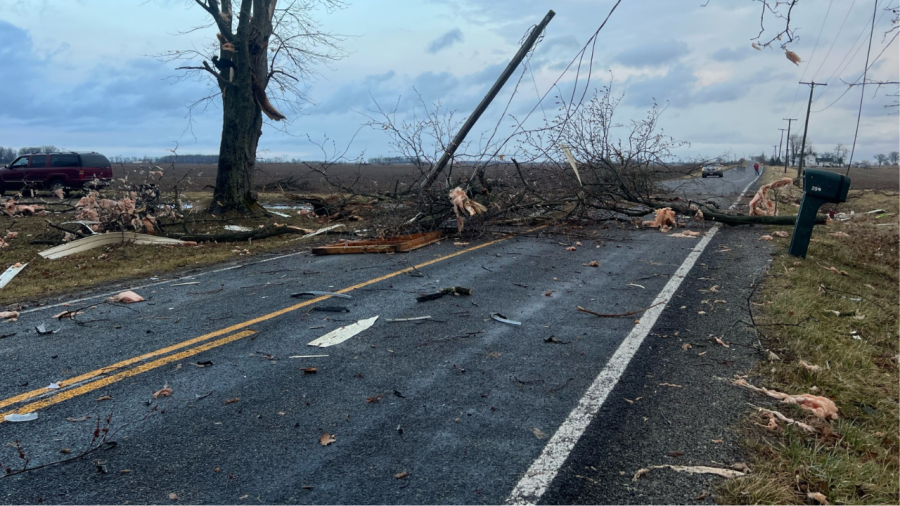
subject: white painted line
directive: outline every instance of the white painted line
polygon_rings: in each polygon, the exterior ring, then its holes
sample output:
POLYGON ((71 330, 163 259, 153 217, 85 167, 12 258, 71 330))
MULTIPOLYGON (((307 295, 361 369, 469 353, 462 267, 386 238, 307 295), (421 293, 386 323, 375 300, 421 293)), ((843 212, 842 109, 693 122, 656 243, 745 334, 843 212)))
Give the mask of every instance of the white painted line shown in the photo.
MULTIPOLYGON (((590 386, 585 394, 547 444, 539 457, 533 462, 506 499, 506 504, 536 504, 547 490, 571 452, 618 382, 632 359, 666 307, 668 302, 678 289, 682 282, 721 226, 718 222, 696 245, 653 301, 653 306, 642 314, 639 321, 621 344, 590 386)), ((758 176, 746 186, 741 195, 757 180, 758 176)), ((739 201, 739 197, 729 209, 733 209, 739 201)))

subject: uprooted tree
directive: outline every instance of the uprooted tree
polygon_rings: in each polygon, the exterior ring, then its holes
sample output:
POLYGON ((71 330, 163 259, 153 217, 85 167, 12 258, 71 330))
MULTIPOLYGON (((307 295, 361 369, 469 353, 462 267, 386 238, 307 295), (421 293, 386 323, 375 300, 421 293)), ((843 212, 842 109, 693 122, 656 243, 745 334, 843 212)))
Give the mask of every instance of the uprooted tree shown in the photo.
POLYGON ((343 39, 339 36, 322 31, 312 13, 319 7, 328 11, 343 7, 342 0, 293 0, 280 9, 276 0, 193 0, 211 16, 212 23, 202 28, 214 27, 218 32, 207 48, 173 51, 160 56, 163 60, 202 61, 202 65, 178 67, 189 72, 198 72, 215 80, 219 92, 196 102, 192 108, 218 97, 222 99, 223 123, 215 191, 209 212, 233 211, 252 212, 258 208, 252 182, 259 139, 262 134, 263 113, 272 121, 287 120, 279 109, 296 111, 308 101, 302 87, 313 75, 314 65, 339 59, 344 54, 338 45, 343 39))

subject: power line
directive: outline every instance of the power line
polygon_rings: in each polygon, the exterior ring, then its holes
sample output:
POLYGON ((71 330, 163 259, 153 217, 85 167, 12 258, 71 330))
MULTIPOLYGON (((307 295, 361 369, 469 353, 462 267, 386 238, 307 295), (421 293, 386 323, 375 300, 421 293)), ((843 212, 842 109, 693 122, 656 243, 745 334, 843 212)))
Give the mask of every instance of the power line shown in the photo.
POLYGON ((858 115, 854 139, 846 174, 844 175, 849 175, 849 171, 851 166, 857 140, 862 108, 867 73, 869 66, 869 57, 871 49, 871 44, 874 31, 874 27, 876 22, 877 6, 877 0, 875 2, 875 7, 873 11, 872 24, 870 32, 869 43, 867 53, 865 69, 863 74, 863 78, 858 115))
MULTIPOLYGON (((806 72, 808 70, 810 65, 814 59, 815 53, 823 31, 828 19, 833 2, 833 0, 829 0, 829 5, 824 18, 812 52, 810 56, 807 64, 801 77, 801 82, 806 72)), ((812 78, 814 80, 815 78, 815 74, 812 78)))
POLYGON ((813 79, 816 77, 833 49, 835 44, 839 37, 846 22, 850 15, 855 4, 856 0, 853 0, 844 18, 838 31, 834 36, 832 43, 828 51, 814 74, 813 79))

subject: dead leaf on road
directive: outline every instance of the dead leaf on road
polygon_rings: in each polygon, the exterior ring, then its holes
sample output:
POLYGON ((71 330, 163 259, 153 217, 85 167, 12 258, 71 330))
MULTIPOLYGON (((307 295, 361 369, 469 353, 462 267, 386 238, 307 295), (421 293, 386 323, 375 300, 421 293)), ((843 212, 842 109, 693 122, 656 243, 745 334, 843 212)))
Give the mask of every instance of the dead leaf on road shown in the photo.
POLYGON ((375 396, 367 398, 366 401, 368 403, 375 403, 380 402, 384 396, 384 394, 380 394, 375 396))
POLYGON ((724 347, 729 348, 730 346, 722 341, 720 338, 716 337, 714 337, 715 341, 719 344, 724 347))
POLYGON ((175 493, 170 493, 168 496, 169 499, 173 501, 175 501, 178 499, 178 495, 175 493))
POLYGON ((686 351, 692 349, 692 345, 689 343, 685 343, 682 345, 682 349, 686 351))
POLYGON ((108 395, 104 395, 96 399, 97 401, 101 401, 112 400, 112 397, 108 395))
POLYGON ((229 399, 224 402, 224 404, 228 404, 235 403, 240 401, 240 398, 238 397, 230 399, 229 399))
POLYGON ((321 446, 327 446, 335 442, 336 440, 335 436, 328 433, 326 433, 321 436, 319 441, 321 446))
POLYGON ((408 476, 409 474, 408 472, 404 471, 400 473, 394 475, 395 479, 402 479, 408 476))
POLYGON ((85 416, 76 418, 71 417, 67 418, 67 421, 72 422, 79 422, 87 420, 91 418, 91 416, 85 416))
POLYGON ((635 482, 642 476, 650 472, 650 469, 646 468, 640 468, 633 476, 632 481, 635 482))
POLYGON ((303 368, 301 369, 304 374, 312 374, 317 373, 317 367, 306 367, 308 368, 303 368))
POLYGON ((532 431, 536 438, 541 439, 543 439, 547 437, 545 433, 544 433, 539 429, 534 427, 532 431))
POLYGON ((682 385, 667 383, 669 382, 664 382, 666 383, 659 383, 659 386, 665 386, 669 387, 682 388, 682 385))

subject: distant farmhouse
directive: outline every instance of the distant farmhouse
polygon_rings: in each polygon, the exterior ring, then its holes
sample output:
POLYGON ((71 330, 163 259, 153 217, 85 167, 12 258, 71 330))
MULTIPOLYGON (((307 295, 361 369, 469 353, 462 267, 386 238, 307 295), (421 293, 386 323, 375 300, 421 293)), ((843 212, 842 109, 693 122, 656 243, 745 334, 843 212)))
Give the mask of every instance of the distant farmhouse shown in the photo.
POLYGON ((819 157, 814 154, 806 154, 804 157, 804 165, 808 167, 840 167, 841 163, 837 159, 832 156, 819 157))

